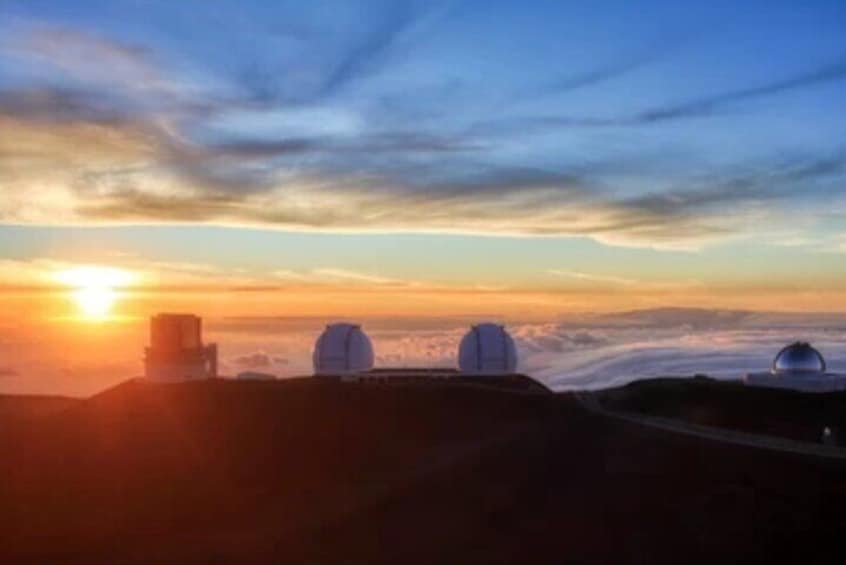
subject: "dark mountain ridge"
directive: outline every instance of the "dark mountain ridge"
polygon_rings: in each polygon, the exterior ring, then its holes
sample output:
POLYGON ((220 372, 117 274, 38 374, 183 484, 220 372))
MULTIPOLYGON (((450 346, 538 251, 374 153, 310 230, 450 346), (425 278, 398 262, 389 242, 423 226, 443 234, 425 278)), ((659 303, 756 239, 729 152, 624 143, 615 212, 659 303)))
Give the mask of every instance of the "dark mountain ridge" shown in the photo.
POLYGON ((0 556, 4 562, 145 563, 155 562, 474 563, 600 562, 609 563, 772 562, 778 558, 830 563, 841 558, 846 482, 843 463, 749 449, 642 428, 589 413, 569 394, 530 393, 444 382, 403 386, 347 384, 316 379, 298 379, 276 382, 211 381, 165 385, 129 382, 50 414, 0 430, 0 556))

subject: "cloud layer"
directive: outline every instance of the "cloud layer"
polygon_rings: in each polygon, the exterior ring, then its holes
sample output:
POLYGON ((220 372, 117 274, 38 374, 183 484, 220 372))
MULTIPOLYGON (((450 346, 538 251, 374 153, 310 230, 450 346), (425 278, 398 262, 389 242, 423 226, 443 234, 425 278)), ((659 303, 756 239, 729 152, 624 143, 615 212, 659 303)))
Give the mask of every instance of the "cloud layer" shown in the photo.
MULTIPOLYGON (((701 159, 697 147, 676 143, 685 134, 672 128, 694 126, 703 139, 718 130, 684 124, 741 112, 755 115, 755 104, 844 85, 846 70, 841 58, 820 56, 798 68, 708 89, 677 99, 652 91, 643 107, 634 109, 612 95, 619 81, 630 81, 633 89, 656 66, 675 63, 680 47, 697 41, 637 40, 632 49, 608 55, 594 66, 570 71, 546 69, 522 80, 449 73, 448 58, 431 52, 449 48, 465 23, 448 8, 391 2, 372 10, 365 21, 344 12, 323 22, 307 12, 270 18, 290 24, 249 34, 262 50, 233 38, 232 53, 200 58, 213 27, 201 18, 194 22, 197 39, 190 45, 140 32, 128 38, 108 30, 9 16, 0 52, 9 74, 0 83, 0 222, 40 224, 204 223, 339 232, 408 232, 583 236, 616 245, 690 249, 727 238, 759 235, 761 225, 783 222, 799 193, 811 205, 843 206, 844 152, 832 142, 824 153, 763 147, 754 158, 732 163, 712 145, 701 159), (597 103, 585 103, 585 117, 559 111, 567 95, 606 100, 608 117, 590 117, 597 103), (599 139, 585 130, 615 130, 599 139)), ((525 55, 515 50, 510 73, 525 55)), ((245 13, 255 27, 262 15, 245 13)))
MULTIPOLYGON (((640 378, 705 374, 718 378, 740 378, 745 372, 767 370, 775 353, 785 344, 797 340, 809 340, 824 353, 831 370, 846 372, 846 328, 839 317, 826 315, 775 314, 683 309, 665 309, 613 314, 573 316, 564 321, 509 323, 509 328, 515 338, 520 359, 518 369, 558 390, 604 388, 640 378)), ((0 327, 0 359, 4 359, 0 393, 33 392, 80 395, 91 394, 141 373, 139 354, 147 338, 144 322, 116 325, 97 332, 65 332, 66 328, 51 328, 47 336, 43 326, 0 327)), ((220 344, 222 373, 232 375, 250 369, 286 377, 311 374, 311 350, 327 319, 320 318, 249 318, 205 319, 205 339, 220 344)), ((446 317, 414 318, 359 318, 374 343, 377 367, 455 367, 458 342, 476 318, 446 317)))

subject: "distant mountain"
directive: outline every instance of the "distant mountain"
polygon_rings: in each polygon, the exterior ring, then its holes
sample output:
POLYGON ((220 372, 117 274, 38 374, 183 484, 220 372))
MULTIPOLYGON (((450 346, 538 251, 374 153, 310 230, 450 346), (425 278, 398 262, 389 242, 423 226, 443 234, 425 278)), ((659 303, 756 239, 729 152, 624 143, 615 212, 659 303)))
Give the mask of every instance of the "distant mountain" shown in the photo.
POLYGON ((599 319, 616 324, 644 327, 659 327, 663 328, 688 326, 694 329, 713 328, 720 328, 740 325, 755 314, 744 311, 699 309, 695 308, 668 308, 651 309, 630 311, 601 315, 599 319))
POLYGON ((694 330, 715 329, 786 328, 793 327, 846 328, 846 315, 837 313, 812 313, 764 312, 733 310, 666 307, 601 314, 595 316, 588 324, 653 328, 689 328, 694 330))

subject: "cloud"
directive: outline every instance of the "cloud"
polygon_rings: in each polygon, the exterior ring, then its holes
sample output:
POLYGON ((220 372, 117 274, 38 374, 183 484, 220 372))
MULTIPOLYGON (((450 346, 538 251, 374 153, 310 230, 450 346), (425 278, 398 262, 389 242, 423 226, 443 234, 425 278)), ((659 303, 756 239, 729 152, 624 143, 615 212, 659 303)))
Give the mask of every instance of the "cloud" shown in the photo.
POLYGON ((360 20, 353 35, 336 29, 325 29, 318 25, 304 25, 294 28, 288 27, 280 34, 302 49, 300 59, 310 60, 313 69, 292 68, 279 58, 256 52, 254 58, 242 66, 235 74, 237 83, 246 90, 246 100, 249 106, 270 107, 281 104, 289 106, 311 104, 341 94, 356 84, 378 73, 410 47, 408 42, 414 27, 427 19, 411 3, 404 0, 370 7, 373 25, 362 25, 360 20), (327 37, 339 38, 336 45, 326 41, 327 37))
MULTIPOLYGON (((693 336, 652 336, 645 330, 639 334, 630 334, 630 342, 623 342, 607 348, 599 348, 583 355, 541 355, 534 375, 557 390, 585 388, 594 389, 621 385, 636 379, 666 376, 691 376, 695 374, 706 374, 714 378, 739 379, 747 372, 767 370, 776 352, 785 344, 795 339, 795 334, 788 331, 756 332, 705 332, 693 336)), ((846 354, 841 341, 831 341, 834 336, 815 331, 810 337, 824 352, 832 370, 840 371, 846 370, 846 354)))
POLYGON ((795 90, 802 89, 846 79, 846 60, 844 60, 780 80, 752 87, 734 90, 677 104, 649 110, 635 116, 633 120, 640 123, 649 123, 711 114, 733 103, 769 96, 795 90))
POLYGON ((595 274, 557 269, 550 269, 548 273, 561 277, 570 278, 584 281, 602 283, 607 283, 615 285, 629 286, 639 284, 638 280, 629 278, 595 274))
MULTIPOLYGON (((0 42, 0 55, 13 63, 8 69, 12 72, 22 67, 36 70, 34 76, 25 82, 28 86, 9 87, 0 93, 0 106, 11 115, 58 121, 84 120, 88 122, 137 122, 143 117, 155 120, 167 113, 173 114, 206 113, 222 102, 204 96, 159 59, 151 48, 80 28, 37 23, 26 25, 10 25, 8 33, 0 42)), ((9 80, 9 85, 21 83, 9 80)))
MULTIPOLYGON (((364 150, 362 161, 319 160, 312 171, 307 167, 287 168, 276 159, 334 150, 324 141, 297 141, 194 146, 156 124, 83 122, 41 123, 4 115, 0 107, 0 125, 9 135, 0 139, 0 171, 6 180, 1 187, 0 222, 86 224, 189 222, 237 226, 249 225, 293 230, 583 236, 614 245, 688 249, 742 233, 768 209, 741 205, 796 197, 796 184, 806 185, 842 174, 843 159, 838 156, 800 162, 766 171, 694 181, 702 187, 668 190, 636 196, 614 195, 590 175, 543 169, 475 166, 451 168, 445 176, 443 167, 412 164, 403 160, 373 161, 364 150), (33 186, 39 186, 39 200, 25 197, 33 186)), ((369 153, 381 155, 392 151, 384 147, 369 153)))
POLYGON ((343 156, 347 155, 358 156, 375 153, 381 154, 404 153, 414 154, 471 152, 478 150, 481 146, 475 145, 456 136, 440 136, 417 132, 394 131, 358 135, 353 138, 312 137, 271 140, 243 140, 220 143, 199 148, 193 157, 206 166, 215 159, 256 159, 273 158, 311 154, 321 154, 343 156))
POLYGON ((302 272, 285 269, 277 269, 271 273, 274 277, 287 281, 309 283, 364 283, 372 285, 402 285, 407 283, 398 279, 390 278, 372 274, 329 267, 324 267, 302 272))
POLYGON ((55 283, 54 276, 56 272, 70 268, 73 264, 67 261, 41 257, 37 257, 29 259, 0 259, 0 285, 9 288, 35 288, 55 283))
POLYGON ((307 273, 302 273, 287 269, 276 269, 270 273, 272 277, 287 281, 306 282, 311 281, 312 277, 307 273))
POLYGON ((152 52, 146 47, 110 38, 106 36, 74 28, 54 25, 38 25, 11 33, 2 46, 6 52, 38 62, 46 63, 73 76, 91 81, 121 84, 128 80, 138 81, 132 87, 148 89, 161 86, 166 82, 160 69, 153 59, 152 52))
POLYGON ((261 351, 236 357, 231 361, 237 365, 249 369, 255 369, 266 368, 277 365, 285 366, 289 364, 288 359, 284 357, 273 355, 261 351))
POLYGON ((336 93, 340 89, 381 69, 389 58, 395 51, 402 36, 415 21, 416 17, 410 5, 404 2, 397 2, 388 6, 376 28, 364 34, 360 40, 345 49, 343 57, 338 60, 329 74, 325 78, 320 94, 325 96, 336 93))
POLYGON ((572 73, 563 75, 544 83, 538 87, 526 90, 515 98, 518 101, 529 98, 567 93, 601 84, 624 76, 663 59, 677 54, 682 46, 689 41, 690 36, 681 41, 677 38, 666 38, 641 51, 622 54, 617 60, 602 64, 580 73, 572 73))
POLYGON ((86 122, 90 124, 102 124, 118 123, 124 119, 128 111, 122 103, 112 96, 71 88, 31 88, 15 90, 0 90, 0 113, 19 120, 26 119, 38 122, 86 122))
POLYGON ((49 257, 33 257, 25 260, 0 259, 0 291, 54 292, 57 287, 56 273, 83 266, 106 266, 131 272, 133 283, 124 287, 130 290, 144 289, 162 291, 214 290, 241 291, 257 291, 276 290, 277 286, 267 285, 272 280, 265 271, 252 273, 242 269, 228 268, 209 264, 152 260, 137 256, 104 254, 99 256, 97 260, 82 263, 49 257))
POLYGON ((582 329, 574 329, 562 325, 550 324, 517 326, 511 330, 516 339, 520 350, 526 355, 530 356, 535 353, 546 352, 552 352, 561 353, 567 351, 580 350, 594 348, 608 344, 608 338, 599 332, 582 329))
MULTIPOLYGON (((517 165, 528 160, 504 158, 511 150, 500 136, 426 121, 370 120, 368 105, 340 102, 346 89, 395 63, 427 21, 410 6, 389 7, 378 25, 338 39, 340 54, 313 99, 290 105, 271 100, 260 103, 229 88, 212 94, 169 69, 150 48, 81 30, 33 26, 18 28, 0 50, 75 76, 72 83, 39 82, 0 89, 0 176, 0 223, 104 225, 131 223, 191 223, 344 233, 450 233, 491 235, 588 237, 608 245, 690 250, 754 232, 757 226, 779 222, 780 203, 811 191, 838 197, 832 182, 844 174, 844 159, 838 153, 783 166, 766 162, 757 170, 733 172, 722 166, 697 178, 659 179, 660 186, 632 191, 617 180, 622 159, 629 176, 639 174, 639 160, 628 156, 585 164, 576 157, 539 160, 556 165, 517 165), (355 128, 314 127, 339 115, 347 116, 355 128), (267 122, 260 136, 254 124, 267 122), (120 66, 120 77, 106 71, 120 66), (28 196, 38 189, 38 200, 28 196)), ((730 103, 840 79, 844 65, 833 65, 787 79, 645 112, 638 120, 660 120, 687 113, 713 112, 730 103)), ((564 89, 603 80, 652 59, 650 54, 596 70, 556 86, 564 89)), ((303 62, 324 69, 325 60, 303 62)))
POLYGON ((846 329, 838 315, 754 312, 684 308, 666 308, 575 317, 559 324, 524 324, 511 327, 521 358, 520 368, 557 390, 576 388, 601 388, 620 385, 636 379, 663 376, 690 376, 701 372, 717 378, 737 379, 747 372, 766 369, 777 351, 785 344, 799 339, 810 341, 820 348, 834 371, 846 371, 846 329))
POLYGON ((414 286, 419 287, 424 286, 418 282, 382 276, 377 274, 354 271, 346 269, 326 267, 302 271, 297 271, 286 269, 277 269, 271 272, 271 276, 284 281, 296 283, 318 284, 323 285, 328 284, 345 286, 350 284, 385 287, 405 287, 414 286))
POLYGON ((319 268, 311 272, 319 277, 323 277, 335 280, 349 281, 353 282, 380 285, 405 285, 409 282, 381 276, 334 268, 319 268))
MULTIPOLYGON (((686 309, 670 309, 606 314, 569 315, 566 319, 543 322, 509 321, 508 326, 518 345, 519 369, 559 390, 612 386, 645 377, 702 373, 721 378, 736 378, 748 371, 766 369, 780 346, 798 339, 809 340, 823 352, 832 370, 846 372, 846 327, 840 314, 795 314, 686 309)), ((103 329, 105 333, 92 342, 92 336, 67 331, 67 327, 45 327, 41 319, 25 327, 18 322, 4 332, 0 350, 6 369, 27 367, 27 378, 0 379, 0 392, 44 392, 67 394, 91 394, 141 373, 138 352, 147 339, 146 321, 140 320, 103 329)), ((219 343, 222 359, 231 372, 271 368, 273 373, 285 377, 311 374, 311 348, 328 320, 320 317, 204 318, 205 340, 219 343)), ((372 339, 380 366, 455 367, 457 346, 470 324, 482 317, 381 318, 364 316, 359 319, 372 339)))
POLYGON ((637 69, 654 60, 654 57, 641 57, 632 59, 618 61, 604 66, 598 67, 580 74, 566 76, 550 82, 531 92, 532 95, 541 96, 563 93, 603 83, 622 76, 637 69))
POLYGON ((465 233, 513 235, 563 235, 592 237, 607 243, 667 247, 688 247, 700 240, 722 236, 731 231, 726 225, 733 217, 723 214, 712 219, 693 216, 660 214, 641 204, 609 201, 572 187, 550 185, 546 188, 508 187, 508 180, 479 185, 477 190, 467 190, 468 184, 404 187, 376 178, 301 177, 281 179, 262 190, 240 194, 218 190, 189 190, 167 174, 156 184, 150 177, 138 178, 132 172, 116 177, 99 179, 98 199, 78 199, 72 213, 80 221, 120 222, 125 221, 185 221, 235 225, 256 225, 298 230, 381 232, 465 233), (487 192, 500 195, 495 200, 487 192))
MULTIPOLYGON (((588 117, 557 115, 511 118, 480 123, 472 129, 477 132, 505 133, 528 129, 614 127, 639 126, 713 115, 736 103, 763 98, 783 93, 846 80, 846 59, 837 62, 803 72, 783 79, 749 87, 737 89, 676 103, 671 103, 647 109, 627 116, 615 117, 588 117)), ((597 78, 603 79, 601 72, 597 78)))

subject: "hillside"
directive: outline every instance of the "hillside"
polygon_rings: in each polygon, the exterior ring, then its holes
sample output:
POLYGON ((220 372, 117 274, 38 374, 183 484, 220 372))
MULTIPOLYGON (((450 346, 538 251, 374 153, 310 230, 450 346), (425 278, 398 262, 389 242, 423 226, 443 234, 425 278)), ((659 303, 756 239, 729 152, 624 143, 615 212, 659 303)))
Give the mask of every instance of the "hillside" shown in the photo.
POLYGON ((846 393, 840 392, 807 394, 789 390, 745 386, 739 382, 728 382, 709 379, 666 378, 636 381, 625 386, 604 391, 598 394, 601 404, 607 409, 675 419, 689 423, 768 435, 809 442, 819 442, 823 427, 846 431, 846 393))
POLYGON ((74 398, 59 396, 15 395, 1 394, 0 399, 0 425, 11 425, 12 422, 45 416, 63 411, 80 401, 74 398))
POLYGON ((467 563, 603 562, 608 563, 649 563, 769 561, 776 557, 822 562, 842 557, 846 485, 843 464, 728 446, 618 422, 586 412, 570 395, 517 393, 465 384, 399 386, 353 385, 302 379, 278 382, 202 382, 173 385, 127 383, 24 426, 6 427, 0 434, 0 556, 3 562, 140 563, 162 562, 467 563))

